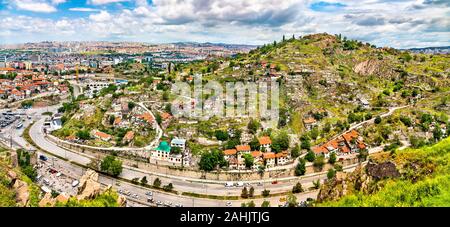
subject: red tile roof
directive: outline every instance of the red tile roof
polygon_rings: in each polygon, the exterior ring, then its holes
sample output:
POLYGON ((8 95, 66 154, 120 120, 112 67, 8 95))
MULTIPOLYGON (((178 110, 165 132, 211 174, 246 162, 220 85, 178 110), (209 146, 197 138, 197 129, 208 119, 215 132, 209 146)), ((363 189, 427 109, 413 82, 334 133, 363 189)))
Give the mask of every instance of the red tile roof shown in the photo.
POLYGON ((95 132, 95 135, 103 139, 110 139, 111 137, 112 136, 108 134, 100 131, 96 131, 98 132, 95 132))
POLYGON ((324 146, 315 146, 317 147, 313 147, 312 150, 315 154, 320 154, 324 153, 325 154, 329 152, 324 146))
POLYGON ((130 141, 134 138, 134 134, 135 135, 133 131, 128 131, 124 137, 125 140, 130 141))
POLYGON ((234 155, 238 152, 237 151, 236 149, 228 149, 224 151, 224 155, 228 156, 233 155, 234 155))
POLYGON ((263 154, 262 153, 261 151, 252 151, 251 154, 254 158, 259 157, 263 154))
POLYGON ((249 145, 237 145, 236 148, 237 151, 250 151, 251 149, 249 145))
POLYGON ((154 118, 153 117, 150 113, 146 112, 143 114, 138 116, 138 117, 143 119, 147 121, 149 124, 153 123, 154 118))
POLYGON ((355 139, 359 136, 357 131, 355 130, 353 130, 349 132, 344 134, 343 137, 346 141, 348 143, 349 143, 354 139, 355 139))
POLYGON ((276 157, 275 153, 271 152, 265 152, 267 153, 263 153, 263 159, 272 159, 276 157))
POLYGON ((270 138, 271 137, 265 136, 260 138, 259 139, 259 143, 262 145, 272 144, 272 142, 270 138))

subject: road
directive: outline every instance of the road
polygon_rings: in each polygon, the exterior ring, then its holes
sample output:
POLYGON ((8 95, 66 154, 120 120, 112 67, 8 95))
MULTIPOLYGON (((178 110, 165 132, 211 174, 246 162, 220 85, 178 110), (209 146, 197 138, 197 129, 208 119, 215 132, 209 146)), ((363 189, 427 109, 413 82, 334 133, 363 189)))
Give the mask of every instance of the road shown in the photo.
MULTIPOLYGON (((124 166, 123 170, 120 176, 121 178, 129 180, 136 178, 140 179, 145 176, 149 182, 153 182, 157 177, 161 180, 163 185, 172 183, 176 191, 189 192, 200 194, 219 195, 228 195, 235 196, 241 194, 241 188, 231 188, 225 189, 223 181, 219 181, 207 180, 167 175, 162 173, 150 172, 127 166, 124 166)), ((321 173, 319 174, 313 174, 301 177, 290 177, 276 178, 264 180, 243 181, 243 182, 252 184, 255 189, 255 193, 259 194, 265 189, 269 190, 273 193, 291 191, 293 183, 300 182, 306 187, 310 187, 313 185, 313 181, 326 179, 326 173, 321 173), (270 183, 275 180, 279 182, 276 184, 272 184, 270 183), (263 185, 258 185, 256 184, 263 181, 263 185)), ((44 119, 39 119, 30 129, 30 134, 31 138, 40 148, 58 156, 68 159, 68 161, 78 163, 85 166, 89 164, 94 157, 72 151, 70 151, 60 147, 46 139, 41 129, 43 125, 44 119)), ((347 171, 352 171, 356 165, 344 168, 347 171)))
MULTIPOLYGON (((221 181, 216 182, 189 178, 170 176, 161 176, 161 173, 152 173, 125 166, 120 177, 124 179, 131 180, 134 178, 141 178, 145 175, 150 183, 157 177, 162 181, 162 185, 173 183, 175 191, 184 192, 191 192, 199 194, 220 195, 224 195, 233 196, 240 195, 242 188, 233 187, 226 189, 221 181)), ((88 165, 93 157, 87 157, 78 153, 64 149, 50 142, 46 139, 42 130, 44 119, 42 113, 48 111, 56 110, 58 106, 46 108, 35 109, 27 113, 33 116, 33 120, 37 120, 35 124, 30 128, 30 135, 32 140, 41 148, 57 156, 63 157, 68 160, 56 159, 60 164, 62 170, 68 171, 80 177, 85 169, 77 165, 72 164, 71 162, 77 163, 83 165, 88 165)), ((304 188, 308 188, 312 186, 312 181, 326 178, 326 173, 322 173, 300 177, 287 177, 283 178, 266 180, 261 186, 256 183, 260 181, 248 181, 255 189, 255 195, 259 195, 263 189, 271 190, 271 193, 290 191, 296 182, 301 182, 304 188), (274 184, 269 183, 276 179, 280 183, 274 184)), ((185 206, 225 206, 226 201, 220 200, 203 199, 171 194, 158 191, 154 191, 154 201, 174 201, 185 206)), ((144 204, 146 199, 145 192, 149 190, 126 182, 101 175, 100 180, 102 184, 111 184, 117 188, 129 190, 138 195, 141 200, 140 202, 144 204), (115 185, 116 182, 120 182, 120 186, 115 185)), ((12 134, 15 142, 19 146, 29 146, 20 136, 22 132, 18 131, 12 134)), ((304 198, 313 197, 316 192, 305 193, 304 198)), ((345 167, 345 171, 352 171, 356 166, 345 167)), ((270 198, 272 204, 276 204, 278 197, 270 198)), ((232 206, 240 206, 241 201, 235 201, 232 206)), ((387 116, 399 108, 390 110, 386 115, 387 116)), ((15 129, 11 127, 8 129, 4 131, 14 131, 15 129)), ((263 201, 263 199, 255 200, 256 204, 263 201)))

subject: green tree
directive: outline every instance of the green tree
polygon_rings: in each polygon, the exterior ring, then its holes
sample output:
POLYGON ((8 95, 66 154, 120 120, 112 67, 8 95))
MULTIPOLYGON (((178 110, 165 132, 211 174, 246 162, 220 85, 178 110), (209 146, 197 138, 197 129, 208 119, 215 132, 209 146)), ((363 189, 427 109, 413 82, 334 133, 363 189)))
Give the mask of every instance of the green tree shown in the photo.
POLYGON ((203 152, 200 159, 199 165, 200 169, 201 169, 205 171, 210 171, 214 169, 218 166, 222 166, 221 167, 226 165, 226 162, 224 158, 223 152, 217 150, 213 150, 209 152, 203 152))
POLYGON ((251 168, 253 166, 254 160, 253 156, 250 154, 247 153, 243 155, 244 160, 246 168, 251 168))
POLYGON ((254 195, 254 189, 252 186, 249 190, 248 196, 251 197, 255 196, 254 195))
POLYGON ((325 156, 321 155, 317 157, 316 157, 313 163, 313 166, 318 169, 321 170, 322 170, 323 167, 325 163, 324 161, 324 157, 325 156))
POLYGON ((261 207, 270 207, 270 202, 265 200, 264 200, 261 205, 261 207))
POLYGON ((84 140, 89 140, 90 138, 90 133, 86 130, 80 130, 78 131, 77 131, 76 135, 79 139, 84 140))
POLYGON ((297 165, 296 164, 295 173, 296 176, 300 176, 304 175, 306 171, 305 160, 303 158, 299 158, 299 161, 297 165))
POLYGON ((250 119, 249 123, 248 123, 247 127, 250 133, 255 134, 257 131, 261 126, 259 122, 255 119, 250 119))
POLYGON ((163 123, 162 122, 162 118, 160 114, 158 113, 155 114, 156 122, 159 124, 163 123))
POLYGON ((336 171, 337 172, 342 172, 343 170, 343 166, 339 164, 334 164, 334 168, 336 171))
POLYGON ((440 124, 436 124, 434 129, 433 132, 433 136, 435 140, 435 141, 439 141, 443 135, 442 131, 439 125, 440 124))
POLYGON ((112 155, 107 155, 102 161, 100 165, 101 171, 105 172, 111 175, 116 177, 121 174, 122 170, 122 161, 121 161, 114 156, 112 155))
POLYGON ((297 197, 294 195, 290 193, 290 194, 287 195, 287 203, 288 207, 297 207, 298 205, 297 201, 297 197))
POLYGON ((160 187, 162 182, 161 181, 159 178, 156 178, 153 183, 153 185, 155 188, 159 188, 160 187))
POLYGON ((312 127, 314 128, 310 131, 311 138, 315 140, 319 135, 319 130, 317 126, 316 127, 312 127))
POLYGON ((128 109, 131 110, 137 105, 133 102, 131 101, 129 102, 128 103, 128 109))
POLYGON ((224 141, 226 141, 229 137, 228 133, 226 131, 220 130, 216 130, 215 132, 215 136, 217 140, 224 141))
POLYGON ((163 190, 169 192, 173 190, 173 185, 174 184, 170 183, 167 185, 163 186, 163 190))
POLYGON ((313 188, 318 189, 320 188, 321 182, 320 184, 320 179, 317 179, 317 181, 313 181, 313 188))
POLYGON ((268 197, 270 194, 270 190, 264 189, 262 192, 262 196, 264 197, 268 197))
POLYGON ((290 143, 288 134, 287 133, 283 131, 284 132, 281 132, 277 135, 272 143, 272 150, 276 153, 287 150, 289 147, 289 143, 290 143))
POLYGON ((307 154, 305 155, 305 159, 310 162, 313 162, 315 159, 315 155, 313 151, 309 150, 307 154))
POLYGON ((300 155, 300 147, 297 145, 295 145, 293 149, 291 151, 291 157, 295 159, 296 158, 300 155))
POLYGON ((304 190, 301 183, 299 182, 298 182, 293 186, 292 193, 299 193, 304 191, 304 190))
POLYGON ((365 161, 367 159, 368 155, 369 155, 367 150, 363 150, 359 151, 359 152, 357 156, 359 160, 365 161))
POLYGON ((241 197, 245 199, 249 197, 247 188, 245 186, 242 190, 241 195, 241 197))
POLYGON ((146 176, 145 176, 143 177, 142 177, 141 181, 141 185, 146 185, 148 182, 146 176))
POLYGON ((303 149, 310 150, 311 145, 310 142, 310 137, 306 135, 304 135, 300 138, 301 142, 301 148, 303 149))
POLYGON ((250 146, 252 150, 259 150, 260 145, 259 142, 259 141, 255 135, 251 141, 250 140, 249 146, 250 146))
POLYGON ((169 92, 168 91, 164 91, 162 97, 163 101, 168 101, 169 99, 169 92))
POLYGON ((328 161, 330 164, 334 164, 336 162, 337 158, 336 154, 334 153, 336 152, 332 152, 329 157, 328 161))
POLYGON ((336 174, 336 171, 332 168, 330 169, 329 169, 327 173, 327 177, 328 179, 332 179, 336 174))
POLYGON ((381 123, 382 120, 380 116, 377 116, 374 121, 375 124, 377 124, 381 123))

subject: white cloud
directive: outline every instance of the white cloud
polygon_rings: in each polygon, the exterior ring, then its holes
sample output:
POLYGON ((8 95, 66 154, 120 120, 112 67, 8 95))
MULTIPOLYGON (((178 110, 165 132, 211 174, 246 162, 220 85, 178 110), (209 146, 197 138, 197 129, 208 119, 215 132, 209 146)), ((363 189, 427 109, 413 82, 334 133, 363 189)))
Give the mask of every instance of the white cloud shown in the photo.
POLYGON ((7 4, 8 2, 10 7, 12 6, 20 10, 21 10, 44 13, 50 13, 55 12, 57 11, 56 6, 58 5, 66 2, 66 0, 12 0, 10 1, 6 1, 7 4))
POLYGON ((56 12, 57 10, 54 6, 47 2, 39 2, 28 0, 16 0, 12 2, 17 8, 17 9, 29 11, 47 13, 56 12))
POLYGON ((69 11, 73 11, 84 12, 95 12, 100 11, 99 9, 89 8, 80 7, 77 7, 73 8, 69 8, 69 11))
POLYGON ((93 14, 89 16, 90 19, 96 22, 106 22, 110 20, 111 20, 111 15, 106 11, 102 10, 99 14, 93 14))
MULTIPOLYGON (((145 0, 135 0, 134 8, 122 9, 114 11, 102 9, 86 18, 47 19, 9 15, 0 16, 0 24, 8 24, 2 31, 3 42, 19 42, 19 37, 36 40, 119 40, 142 41, 159 43, 179 41, 217 42, 262 44, 281 39, 282 35, 302 35, 310 33, 327 32, 331 34, 341 33, 349 38, 358 39, 380 46, 390 46, 401 48, 419 46, 432 46, 449 45, 450 25, 448 19, 449 9, 435 4, 424 4, 420 1, 406 0, 391 2, 384 0, 346 0, 344 9, 332 13, 312 11, 309 7, 314 0, 288 0, 284 1, 272 0, 153 0, 151 5, 145 0), (6 22, 9 17, 14 23, 6 22)), ((72 8, 71 11, 95 12, 94 8, 72 8)), ((107 4, 113 1, 91 0, 90 4, 107 4)), ((329 0, 329 2, 340 2, 337 0, 329 0)))
POLYGON ((94 5, 101 5, 120 2, 130 1, 128 0, 89 0, 88 3, 94 5))

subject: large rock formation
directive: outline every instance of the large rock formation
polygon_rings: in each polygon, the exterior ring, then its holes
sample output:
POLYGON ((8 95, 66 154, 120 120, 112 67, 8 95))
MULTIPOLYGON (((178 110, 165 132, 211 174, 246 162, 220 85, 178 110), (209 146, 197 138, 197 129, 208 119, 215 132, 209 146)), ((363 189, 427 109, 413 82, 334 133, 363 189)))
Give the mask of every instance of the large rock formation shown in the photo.
POLYGON ((400 176, 400 174, 393 162, 388 161, 380 163, 370 163, 364 166, 359 166, 351 173, 338 172, 335 177, 323 184, 319 192, 317 199, 318 202, 333 200, 336 200, 355 191, 358 191, 367 194, 372 193, 378 190, 380 186, 377 183, 379 180, 387 178, 396 178, 400 176))
POLYGON ((82 177, 81 176, 80 182, 80 186, 78 189, 78 193, 77 197, 79 200, 96 198, 95 197, 102 192, 100 183, 98 181, 98 177, 99 177, 98 173, 91 169, 88 169, 82 177))
POLYGON ((386 162, 378 164, 372 163, 368 163, 366 167, 367 173, 375 179, 378 180, 386 178, 395 178, 400 177, 400 174, 396 167, 396 166, 393 162, 389 161, 386 162))
POLYGON ((21 206, 27 206, 29 201, 30 194, 29 192, 28 185, 26 182, 16 179, 14 184, 13 187, 15 189, 16 193, 16 199, 17 203, 21 206))

